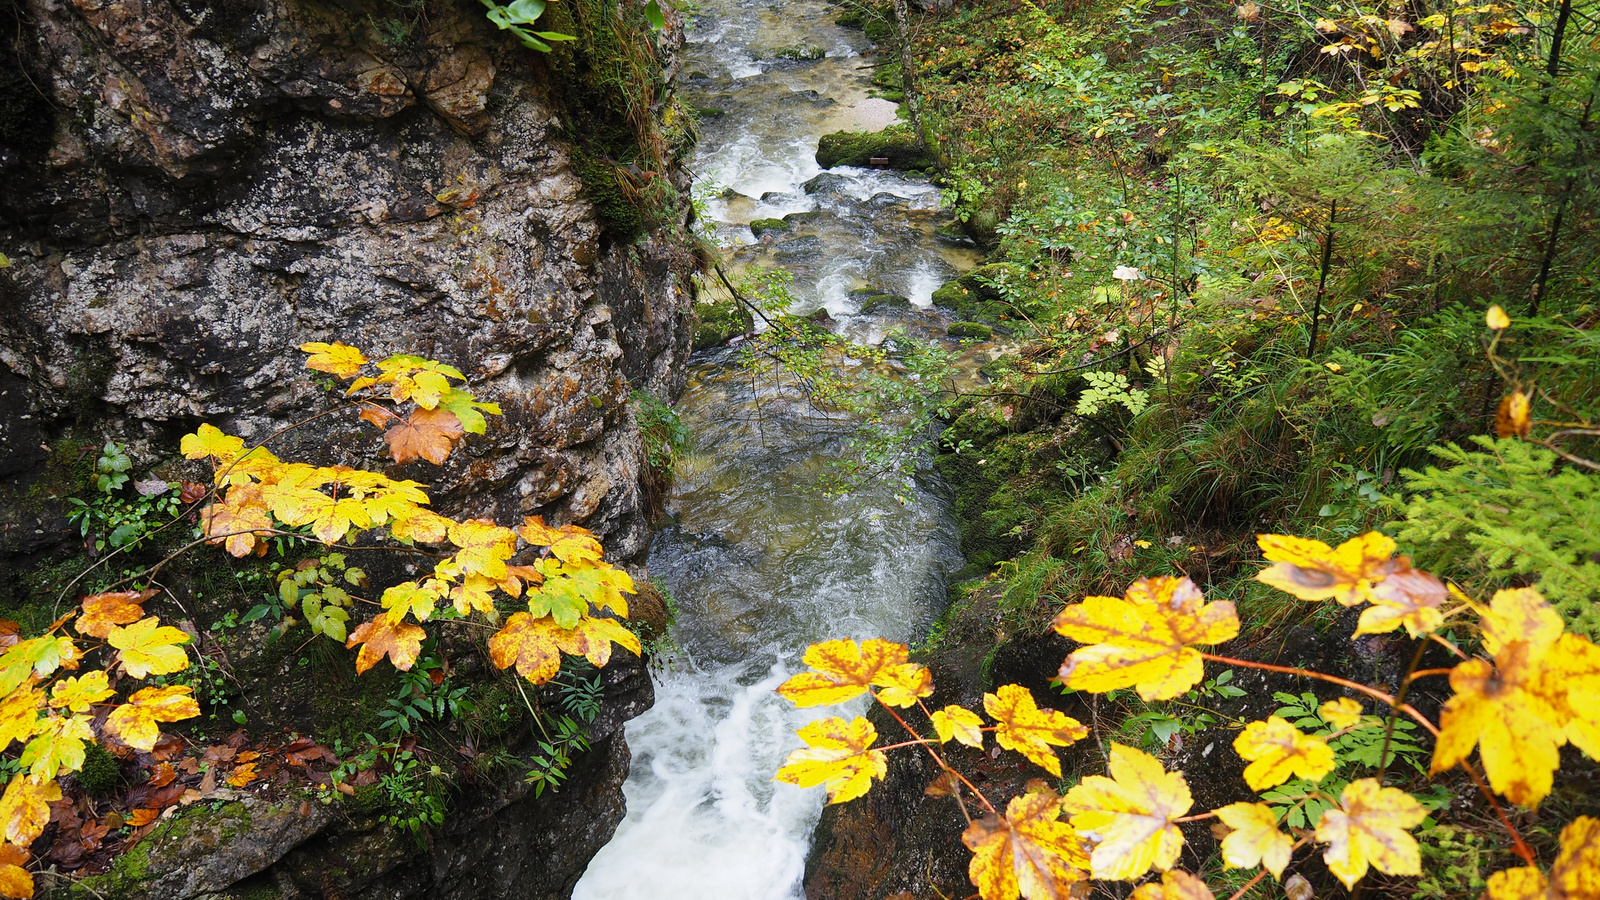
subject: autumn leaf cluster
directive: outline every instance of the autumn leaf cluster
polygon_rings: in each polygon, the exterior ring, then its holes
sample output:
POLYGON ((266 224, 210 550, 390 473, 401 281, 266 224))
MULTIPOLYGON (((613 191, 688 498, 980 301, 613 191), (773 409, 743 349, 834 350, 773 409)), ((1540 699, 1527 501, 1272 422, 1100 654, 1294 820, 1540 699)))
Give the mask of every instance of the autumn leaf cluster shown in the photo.
MULTIPOLYGON (((1038 781, 1000 807, 953 767, 938 748, 952 740, 981 750, 987 735, 1058 777, 1063 773, 1055 751, 1087 736, 1087 728, 1062 712, 1039 708, 1026 688, 1007 684, 984 696, 985 718, 958 705, 931 710, 923 702, 935 689, 930 671, 910 661, 907 647, 880 640, 834 640, 811 646, 803 659, 810 669, 789 679, 777 691, 801 707, 837 703, 868 693, 906 727, 908 741, 878 747, 876 729, 865 717, 822 719, 799 732, 805 745, 777 773, 778 782, 827 788, 831 804, 859 797, 887 773, 886 750, 921 746, 943 769, 935 791, 982 807, 961 837, 972 854, 968 873, 983 900, 1058 900, 1089 879, 1139 882, 1155 871, 1161 881, 1144 881, 1133 894, 1141 900, 1211 900, 1211 891, 1199 878, 1174 869, 1185 841, 1179 823, 1215 818, 1221 826, 1224 864, 1281 877, 1299 848, 1317 843, 1329 870, 1351 888, 1371 870, 1399 876, 1421 874, 1421 849, 1411 833, 1427 816, 1417 797, 1372 777, 1355 779, 1332 794, 1312 787, 1320 812, 1310 829, 1293 833, 1282 826, 1283 806, 1247 801, 1196 814, 1184 775, 1135 747, 1110 744, 1107 775, 1087 775, 1059 795, 1038 781), (929 724, 919 732, 896 711, 916 706, 929 724)), ((1431 773, 1464 765, 1476 747, 1491 788, 1515 803, 1533 806, 1550 793, 1561 747, 1569 742, 1593 759, 1600 755, 1600 648, 1567 631, 1560 616, 1531 588, 1499 591, 1485 606, 1396 555, 1393 541, 1375 531, 1333 547, 1318 541, 1278 535, 1259 536, 1268 567, 1256 577, 1303 600, 1364 607, 1354 637, 1405 629, 1411 637, 1445 643, 1463 659, 1447 673, 1452 691, 1437 725, 1383 691, 1320 673, 1216 656, 1200 648, 1237 637, 1241 624, 1231 602, 1208 602, 1188 578, 1154 577, 1136 581, 1122 597, 1090 597, 1059 612, 1055 630, 1083 645, 1063 661, 1058 678, 1068 688, 1100 693, 1130 687, 1148 701, 1179 697, 1203 680, 1205 660, 1268 668, 1333 681, 1414 719, 1436 738, 1431 773), (1476 615, 1481 656, 1471 656, 1440 632, 1453 617, 1463 622, 1476 615)), ((1233 742, 1250 789, 1261 793, 1295 779, 1314 786, 1336 770, 1337 758, 1326 736, 1307 734, 1282 717, 1245 723, 1233 742)), ((1562 834, 1562 853, 1548 874, 1535 864, 1494 874, 1488 882, 1492 900, 1589 895, 1600 879, 1600 822, 1580 816, 1562 834)), ((1348 695, 1323 704, 1319 715, 1342 733, 1382 725, 1348 695)))

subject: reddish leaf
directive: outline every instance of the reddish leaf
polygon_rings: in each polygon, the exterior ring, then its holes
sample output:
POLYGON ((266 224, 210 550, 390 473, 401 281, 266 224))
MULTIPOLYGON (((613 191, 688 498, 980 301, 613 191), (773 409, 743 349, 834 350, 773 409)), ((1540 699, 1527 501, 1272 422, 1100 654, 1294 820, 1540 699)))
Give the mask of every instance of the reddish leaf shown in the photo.
POLYGON ((396 463, 401 464, 420 458, 441 466, 464 434, 460 419, 453 413, 441 408, 415 410, 410 417, 400 417, 386 410, 378 411, 374 406, 362 412, 362 417, 381 425, 386 421, 392 422, 385 433, 384 438, 396 463))

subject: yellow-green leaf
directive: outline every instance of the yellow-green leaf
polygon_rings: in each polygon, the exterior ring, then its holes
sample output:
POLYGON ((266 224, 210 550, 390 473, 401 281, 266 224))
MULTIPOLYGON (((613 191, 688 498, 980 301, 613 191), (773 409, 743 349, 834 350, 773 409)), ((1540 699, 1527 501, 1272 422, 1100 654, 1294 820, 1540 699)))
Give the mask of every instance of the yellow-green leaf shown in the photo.
POLYGON ((1054 628, 1064 636, 1089 645, 1074 651, 1061 666, 1059 677, 1068 687, 1100 693, 1118 688, 1135 687, 1144 700, 1170 699, 1180 695, 1204 679, 1202 656, 1189 645, 1221 643, 1238 635, 1239 622, 1233 603, 1222 601, 1207 604, 1198 588, 1189 579, 1162 576, 1140 580, 1129 588, 1124 598, 1092 596, 1063 610, 1055 619, 1054 628))
POLYGON ((848 722, 838 717, 828 717, 801 728, 797 734, 808 746, 791 752, 774 780, 806 788, 822 784, 828 790, 828 804, 842 803, 865 794, 874 778, 882 779, 887 773, 886 755, 881 751, 869 749, 877 736, 875 728, 864 718, 858 717, 848 722))
POLYGON ((1334 752, 1323 738, 1302 733, 1286 720, 1272 715, 1268 720, 1250 722, 1235 739, 1234 747, 1241 757, 1251 763, 1244 771, 1245 780, 1252 790, 1259 791, 1278 785, 1297 775, 1315 782, 1320 780, 1336 767, 1334 752))
POLYGON ((33 777, 42 780, 54 779, 60 772, 74 772, 81 769, 85 755, 85 745, 94 739, 90 718, 81 714, 68 717, 51 716, 41 721, 35 735, 23 749, 20 761, 33 777))
POLYGON ((1219 819, 1233 830, 1222 841, 1222 852, 1227 866, 1238 868, 1250 868, 1260 864, 1279 879, 1290 860, 1294 839, 1280 830, 1273 810, 1264 803, 1237 802, 1216 810, 1219 819))
POLYGON ((983 745, 982 720, 978 715, 958 705, 947 705, 943 709, 933 712, 930 717, 940 743, 946 743, 952 739, 976 749, 981 749, 983 745))
POLYGON ((1365 778, 1349 783, 1341 794, 1339 805, 1325 810, 1315 827, 1317 841, 1330 844, 1323 856, 1330 870, 1350 889, 1362 878, 1370 866, 1390 875, 1420 875, 1420 852, 1417 842, 1408 832, 1426 818, 1426 812, 1419 802, 1403 790, 1381 786, 1376 778, 1365 778))
POLYGON ((50 706, 56 708, 64 708, 76 713, 88 713, 91 705, 112 697, 115 693, 109 686, 107 672, 97 669, 88 672, 80 677, 69 677, 56 682, 52 691, 50 706))
POLYGON ((1184 816, 1192 805, 1192 797, 1181 772, 1166 773, 1158 761, 1140 750, 1112 743, 1108 768, 1111 776, 1087 776, 1069 791, 1061 804, 1079 833, 1097 833, 1101 838, 1091 854, 1091 871, 1094 877, 1113 880, 1135 880, 1153 868, 1165 871, 1175 865, 1185 840, 1175 821, 1184 816))
POLYGON ((0 799, 0 827, 6 842, 22 846, 29 845, 42 834, 50 819, 50 803, 60 800, 62 796, 59 784, 54 780, 41 780, 19 773, 11 779, 0 799))
POLYGON ((1393 540, 1378 532, 1370 532, 1346 541, 1335 548, 1316 540, 1280 535, 1258 535, 1258 542, 1266 559, 1276 564, 1257 574, 1258 580, 1305 600, 1315 601, 1331 598, 1349 607, 1371 598, 1372 586, 1387 577, 1393 569, 1391 558, 1396 548, 1393 540))
POLYGON ((189 660, 182 646, 190 641, 189 636, 175 627, 159 625, 159 618, 151 616, 126 627, 113 627, 107 638, 108 644, 120 651, 118 657, 128 675, 141 679, 153 674, 158 675, 172 674, 188 667, 189 660))

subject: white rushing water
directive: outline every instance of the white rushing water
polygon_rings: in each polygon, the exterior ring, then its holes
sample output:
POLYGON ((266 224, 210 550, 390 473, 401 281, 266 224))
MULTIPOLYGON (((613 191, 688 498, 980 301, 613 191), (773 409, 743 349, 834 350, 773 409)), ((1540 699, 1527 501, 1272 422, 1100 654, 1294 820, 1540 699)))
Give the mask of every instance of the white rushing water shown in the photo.
MULTIPOLYGON (((773 774, 799 742, 793 732, 811 719, 856 710, 796 710, 772 690, 801 667, 800 654, 812 642, 838 637, 908 639, 929 623, 944 601, 944 578, 959 563, 957 533, 940 486, 921 482, 908 496, 897 482, 869 485, 844 497, 827 497, 813 486, 840 449, 837 423, 741 374, 729 350, 702 359, 678 408, 695 444, 678 468, 669 505, 674 520, 656 536, 648 562, 680 604, 674 638, 681 651, 656 675, 656 706, 626 727, 634 764, 625 786, 627 817, 576 887, 575 900, 789 900, 800 896, 804 862, 825 793, 774 783, 773 774)), ((840 168, 826 190, 806 192, 803 184, 820 173, 813 156, 821 132, 883 124, 884 101, 868 98, 864 37, 831 24, 837 13, 818 0, 708 0, 688 38, 691 102, 728 110, 725 116, 702 121, 695 170, 722 194, 709 205, 720 239, 743 246, 737 262, 784 265, 794 271, 801 303, 843 318, 856 313, 862 289, 900 294, 925 307, 933 289, 962 268, 961 252, 937 247, 931 237, 939 191, 925 181, 890 172, 840 168), (806 242, 808 256, 752 239, 749 221, 817 212, 785 240, 806 242), (769 60, 770 49, 801 44, 824 47, 828 58, 805 62, 769 60)), ((882 335, 886 326, 869 316, 841 322, 850 334, 882 335)))

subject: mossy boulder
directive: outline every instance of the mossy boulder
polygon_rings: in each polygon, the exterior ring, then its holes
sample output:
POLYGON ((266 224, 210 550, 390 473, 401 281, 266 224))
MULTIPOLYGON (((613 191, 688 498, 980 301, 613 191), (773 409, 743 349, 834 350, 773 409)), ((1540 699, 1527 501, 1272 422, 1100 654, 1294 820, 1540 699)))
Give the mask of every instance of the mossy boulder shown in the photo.
POLYGON ((119 856, 109 872, 77 882, 69 893, 75 897, 116 897, 125 900, 160 897, 190 897, 221 890, 265 869, 334 820, 334 813, 322 804, 293 801, 280 806, 250 794, 221 790, 206 799, 181 808, 175 816, 162 822, 132 849, 119 856))
POLYGON ((734 301, 728 300, 719 302, 697 304, 694 311, 696 319, 692 333, 692 346, 695 351, 724 343, 732 337, 749 332, 754 328, 753 316, 746 308, 734 301))
POLYGON ((762 237, 767 231, 788 231, 791 227, 789 222, 785 219, 773 218, 755 219, 749 224, 753 235, 758 238, 762 237))
POLYGON ((826 56, 826 48, 819 45, 802 43, 768 50, 760 54, 761 58, 781 59, 801 61, 808 61, 821 59, 826 56))
POLYGON ((922 169, 935 165, 935 161, 908 127, 892 126, 880 132, 836 132, 821 136, 816 156, 818 165, 826 169, 841 165, 864 167, 870 165, 873 158, 888 159, 888 167, 898 169, 922 169))
POLYGON ((884 293, 876 293, 867 296, 861 301, 860 312, 865 313, 910 309, 912 304, 909 299, 903 296, 884 293))
POLYGON ((988 340, 993 337, 993 330, 990 326, 977 322, 959 321, 951 324, 947 329, 947 335, 952 338, 959 339, 988 340))
POLYGON ((979 320, 996 317, 1000 313, 996 305, 1004 299, 997 283, 1023 278, 1024 273, 1021 267, 1008 263, 992 263, 977 267, 948 282, 933 293, 932 300, 935 306, 951 311, 964 320, 979 320))

